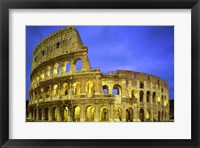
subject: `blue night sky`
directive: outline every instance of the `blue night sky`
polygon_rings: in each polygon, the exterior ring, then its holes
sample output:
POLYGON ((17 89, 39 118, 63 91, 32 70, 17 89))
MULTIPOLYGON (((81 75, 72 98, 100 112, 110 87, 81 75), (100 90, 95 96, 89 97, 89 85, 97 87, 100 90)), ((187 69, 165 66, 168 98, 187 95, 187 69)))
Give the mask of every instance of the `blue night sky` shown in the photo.
MULTIPOLYGON (((167 82, 169 87, 169 93, 170 99, 174 99, 174 26, 76 26, 77 31, 78 30, 84 45, 88 46, 88 52, 90 63, 92 68, 100 68, 102 73, 107 73, 111 71, 122 70, 130 70, 140 72, 148 73, 159 77, 167 82)), ((28 90, 30 86, 31 61, 33 57, 32 53, 34 49, 40 41, 52 33, 67 26, 27 26, 26 29, 26 99, 30 98, 29 97, 28 90)))

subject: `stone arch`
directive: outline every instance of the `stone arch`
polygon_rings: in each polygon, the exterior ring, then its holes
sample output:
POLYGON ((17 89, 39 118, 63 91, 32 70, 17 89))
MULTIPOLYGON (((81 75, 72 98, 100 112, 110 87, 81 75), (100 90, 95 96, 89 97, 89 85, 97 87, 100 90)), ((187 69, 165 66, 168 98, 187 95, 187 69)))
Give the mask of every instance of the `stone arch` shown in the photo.
POLYGON ((48 66, 47 68, 47 72, 46 73, 47 77, 53 76, 52 75, 52 70, 51 66, 48 66))
POLYGON ((78 122, 80 121, 80 112, 81 108, 79 106, 75 106, 74 109, 74 114, 73 121, 78 122))
POLYGON ((49 108, 47 106, 44 110, 44 120, 48 121, 49 119, 49 108))
POLYGON ((126 121, 129 122, 133 122, 133 110, 130 106, 127 110, 126 108, 126 121))
POLYGON ((86 88, 86 94, 91 95, 93 95, 95 92, 95 87, 94 82, 89 81, 88 83, 87 81, 86 88))
POLYGON ((39 76, 37 76, 36 79, 37 82, 39 82, 39 76))
POLYGON ((40 75, 40 79, 43 80, 45 79, 45 75, 43 71, 40 75))
POLYGON ((142 82, 140 82, 140 88, 143 89, 144 87, 144 83, 142 82))
POLYGON ((38 120, 42 120, 42 108, 39 108, 38 111, 38 120))
POLYGON ((109 108, 106 106, 102 106, 100 109, 100 121, 109 121, 109 108))
POLYGON ((133 89, 131 92, 131 97, 135 98, 135 93, 137 92, 133 89))
POLYGON ((145 116, 146 121, 150 121, 151 117, 151 113, 150 109, 147 109, 145 116))
POLYGON ((62 94, 63 96, 67 96, 68 94, 68 83, 63 83, 62 86, 62 94))
POLYGON ((75 61, 76 71, 78 71, 82 70, 82 60, 79 58, 75 61))
POLYGON ((88 105, 90 106, 87 106, 85 111, 86 113, 85 112, 86 118, 85 117, 86 121, 93 122, 94 120, 94 115, 95 109, 93 105, 88 105))
POLYGON ((144 96, 144 91, 142 90, 140 90, 140 102, 143 102, 144 96))
POLYGON ((64 117, 64 121, 69 121, 68 116, 68 107, 64 107, 63 113, 64 115, 63 119, 64 117))
POLYGON ((80 82, 75 82, 73 85, 73 91, 74 95, 80 95, 81 91, 80 93, 80 82))
POLYGON ((156 103, 156 94, 157 93, 153 92, 153 103, 156 103))
POLYGON ((52 121, 58 121, 58 112, 59 114, 58 109, 57 107, 52 107, 52 121))
POLYGON ((166 96, 164 96, 164 104, 163 102, 164 106, 166 106, 168 105, 168 100, 166 96))
POLYGON ((70 62, 66 62, 65 67, 65 72, 70 72, 70 62))
POLYGON ((55 84, 53 86, 53 95, 54 97, 58 96, 58 86, 59 85, 55 84))
POLYGON ((161 119, 161 114, 159 110, 158 112, 158 120, 160 123, 161 119))
POLYGON ((145 120, 145 118, 144 109, 140 109, 139 115, 141 123, 142 122, 146 121, 145 120))
POLYGON ((59 74, 60 70, 60 65, 57 63, 54 64, 53 74, 54 76, 58 74, 59 74))
POLYGON ((149 103, 150 101, 150 91, 147 91, 146 96, 146 102, 149 103))
POLYGON ((118 107, 117 108, 117 116, 120 122, 121 120, 122 122, 122 109, 118 107))
POLYGON ((121 95, 122 93, 122 88, 119 84, 115 84, 113 87, 112 91, 114 95, 121 95), (115 91, 116 91, 116 92, 115 93, 115 91))
POLYGON ((103 85, 103 90, 104 94, 109 94, 109 87, 107 85, 103 85))

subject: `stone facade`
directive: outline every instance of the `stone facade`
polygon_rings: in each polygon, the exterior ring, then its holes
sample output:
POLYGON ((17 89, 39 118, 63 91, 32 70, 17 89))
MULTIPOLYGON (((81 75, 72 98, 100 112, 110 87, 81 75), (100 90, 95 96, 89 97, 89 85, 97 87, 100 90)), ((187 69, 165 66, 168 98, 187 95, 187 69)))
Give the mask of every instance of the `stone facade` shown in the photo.
POLYGON ((77 30, 73 27, 69 27, 60 30, 52 34, 40 42, 33 52, 34 56, 32 61, 31 86, 29 90, 30 98, 28 106, 28 111, 29 121, 59 121, 74 122, 78 121, 87 122, 97 121, 95 122, 106 121, 114 122, 151 121, 169 121, 169 99, 168 86, 166 82, 153 75, 138 72, 123 70, 119 70, 105 74, 101 73, 100 69, 91 69, 90 63, 88 57, 88 50, 87 46, 84 46, 77 30), (82 69, 77 71, 76 64, 79 59, 82 63, 82 69))

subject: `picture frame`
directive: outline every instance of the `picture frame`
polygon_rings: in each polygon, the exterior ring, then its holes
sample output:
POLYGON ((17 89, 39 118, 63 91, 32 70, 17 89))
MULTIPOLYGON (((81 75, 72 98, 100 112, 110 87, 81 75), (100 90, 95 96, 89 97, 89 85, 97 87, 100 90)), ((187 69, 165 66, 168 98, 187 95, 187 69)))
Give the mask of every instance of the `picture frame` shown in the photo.
POLYGON ((1 0, 0 6, 1 14, 0 19, 1 25, 0 46, 1 44, 0 57, 0 85, 0 95, 1 93, 0 102, 0 109, 1 107, 0 116, 0 143, 1 147, 49 147, 47 146, 56 147, 100 147, 123 147, 127 146, 132 147, 156 147, 154 146, 163 147, 194 147, 200 147, 200 129, 198 126, 200 122, 200 108, 199 110, 200 105, 198 88, 200 83, 199 78, 199 70, 200 60, 197 58, 200 57, 199 46, 199 37, 200 33, 199 29, 200 17, 199 19, 200 11, 200 2, 197 0, 170 0, 172 1, 164 0, 129 0, 125 1, 117 0, 100 1, 98 0, 94 2, 90 0, 78 0, 74 1, 66 0, 57 0, 59 1, 51 0, 1 0), (191 9, 191 20, 192 46, 192 77, 191 81, 192 85, 192 104, 192 119, 191 123, 192 127, 192 138, 188 140, 180 139, 167 139, 169 140, 161 139, 148 139, 146 140, 142 139, 138 140, 134 139, 98 139, 94 140, 84 139, 69 139, 65 140, 51 139, 45 139, 41 140, 37 139, 32 140, 16 139, 9 139, 9 95, 10 97, 9 88, 9 44, 9 9, 51 9, 73 9, 77 8, 84 9, 117 9, 115 8, 122 9, 191 9))

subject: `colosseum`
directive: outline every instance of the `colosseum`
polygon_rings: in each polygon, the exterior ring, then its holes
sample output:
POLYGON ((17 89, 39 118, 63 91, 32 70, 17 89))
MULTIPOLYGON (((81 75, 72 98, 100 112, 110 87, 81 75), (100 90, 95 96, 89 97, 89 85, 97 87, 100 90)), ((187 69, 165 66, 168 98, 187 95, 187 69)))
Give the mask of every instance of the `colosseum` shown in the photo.
POLYGON ((31 76, 30 74, 31 85, 29 91, 30 97, 27 110, 29 121, 34 122, 53 122, 57 121, 64 122, 140 122, 162 122, 169 121, 169 99, 168 84, 163 80, 155 76, 148 74, 139 72, 124 70, 119 70, 105 74, 103 74, 99 68, 92 69, 88 57, 88 47, 84 45, 76 28, 71 26, 57 31, 42 40, 33 51, 32 67, 31 76), (76 65, 78 60, 82 62, 81 70, 77 70, 76 65))

